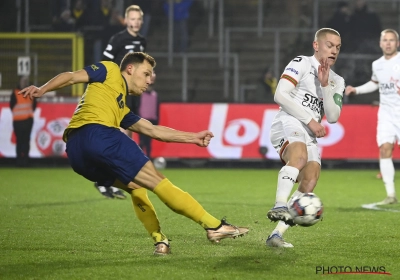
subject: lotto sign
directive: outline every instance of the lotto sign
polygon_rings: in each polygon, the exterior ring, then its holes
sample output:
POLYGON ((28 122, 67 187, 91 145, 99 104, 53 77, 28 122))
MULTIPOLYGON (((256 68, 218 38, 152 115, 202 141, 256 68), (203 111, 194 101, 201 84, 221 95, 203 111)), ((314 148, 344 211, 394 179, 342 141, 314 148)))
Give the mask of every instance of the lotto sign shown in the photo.
MULTIPOLYGON (((161 105, 160 124, 181 130, 190 131, 197 131, 208 129, 213 132, 214 136, 206 149, 192 145, 168 143, 153 141, 153 157, 194 158, 240 159, 260 159, 259 148, 263 146, 269 148, 265 157, 271 159, 278 159, 278 155, 269 140, 269 132, 273 118, 278 111, 278 106, 270 104, 194 104, 170 103, 161 105)), ((344 105, 339 121, 334 124, 329 124, 324 118, 322 123, 326 129, 327 136, 317 139, 322 159, 359 160, 379 159, 379 152, 376 141, 377 107, 366 105, 344 105)), ((400 149, 396 146, 393 155, 393 159, 400 159, 400 149)))
MULTIPOLYGON (((160 109, 160 125, 171 127, 179 130, 195 132, 208 129, 214 134, 209 146, 204 148, 188 144, 166 143, 153 140, 152 157, 177 158, 249 159, 262 159, 258 149, 263 146, 269 148, 265 158, 278 160, 278 155, 271 145, 269 138, 269 132, 273 118, 278 111, 278 105, 252 104, 207 104, 163 103, 160 109)), ((327 136, 317 139, 322 159, 353 160, 376 160, 380 157, 376 141, 377 107, 366 105, 344 105, 341 116, 338 123, 330 124, 324 119, 322 123, 327 131, 327 136)), ((61 138, 62 133, 69 121, 76 107, 75 103, 40 103, 34 114, 34 125, 31 137, 31 148, 30 155, 34 157, 65 156, 65 146, 61 138)), ((0 102, 0 157, 15 157, 15 140, 13 136, 11 111, 7 102, 0 102)), ((396 144, 393 154, 393 159, 400 159, 400 150, 396 144)))
POLYGON ((31 60, 29 56, 19 56, 17 60, 17 75, 22 76, 26 76, 30 75, 31 69, 31 60))

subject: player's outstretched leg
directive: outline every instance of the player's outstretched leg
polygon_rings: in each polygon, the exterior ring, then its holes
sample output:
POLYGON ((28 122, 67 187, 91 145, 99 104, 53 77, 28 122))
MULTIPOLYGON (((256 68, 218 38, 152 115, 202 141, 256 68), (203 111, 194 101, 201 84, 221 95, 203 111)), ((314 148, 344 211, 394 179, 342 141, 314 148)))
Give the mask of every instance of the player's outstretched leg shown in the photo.
POLYGON ((208 239, 213 242, 218 242, 223 239, 228 238, 234 238, 242 236, 248 233, 249 229, 245 227, 237 227, 226 222, 225 219, 219 220, 207 212, 205 210, 189 193, 183 191, 174 185, 166 178, 165 178, 155 187, 154 192, 167 206, 175 212, 191 219, 202 226, 206 230, 208 239))

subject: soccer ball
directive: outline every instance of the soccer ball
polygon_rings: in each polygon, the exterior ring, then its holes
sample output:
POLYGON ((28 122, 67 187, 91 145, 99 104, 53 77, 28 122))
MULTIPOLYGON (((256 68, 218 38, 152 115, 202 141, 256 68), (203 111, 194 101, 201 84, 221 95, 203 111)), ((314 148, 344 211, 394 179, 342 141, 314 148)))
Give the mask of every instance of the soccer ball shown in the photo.
POLYGON ((165 169, 167 164, 167 163, 164 157, 158 157, 153 160, 153 163, 156 169, 165 169))
POLYGON ((323 205, 321 200, 316 194, 312 193, 304 193, 299 196, 293 198, 289 203, 289 211, 292 217, 295 224, 306 227, 311 226, 315 224, 322 219, 323 213, 323 205))

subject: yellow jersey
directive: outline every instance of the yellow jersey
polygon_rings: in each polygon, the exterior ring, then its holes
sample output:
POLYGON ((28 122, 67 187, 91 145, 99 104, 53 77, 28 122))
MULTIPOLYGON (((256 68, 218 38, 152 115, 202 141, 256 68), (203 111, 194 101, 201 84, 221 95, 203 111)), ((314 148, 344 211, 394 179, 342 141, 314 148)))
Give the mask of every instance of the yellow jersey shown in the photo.
POLYGON ((68 126, 64 132, 63 138, 65 142, 69 132, 73 129, 89 124, 99 124, 104 126, 117 128, 121 127, 126 128, 140 119, 139 117, 130 112, 130 110, 125 104, 126 97, 128 94, 128 88, 125 79, 121 74, 119 66, 113 62, 109 61, 103 61, 101 62, 84 67, 89 76, 89 83, 80 101, 77 106, 68 126))

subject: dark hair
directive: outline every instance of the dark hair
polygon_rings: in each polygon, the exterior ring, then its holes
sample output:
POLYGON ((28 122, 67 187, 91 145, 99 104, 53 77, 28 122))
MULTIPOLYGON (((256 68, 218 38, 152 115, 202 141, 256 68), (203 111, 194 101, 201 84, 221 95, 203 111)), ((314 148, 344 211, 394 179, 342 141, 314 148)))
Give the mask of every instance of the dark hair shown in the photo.
POLYGON ((121 71, 125 70, 128 64, 141 64, 146 60, 154 69, 156 65, 155 59, 151 56, 146 53, 140 52, 134 52, 130 53, 127 53, 122 60, 120 66, 121 71))

